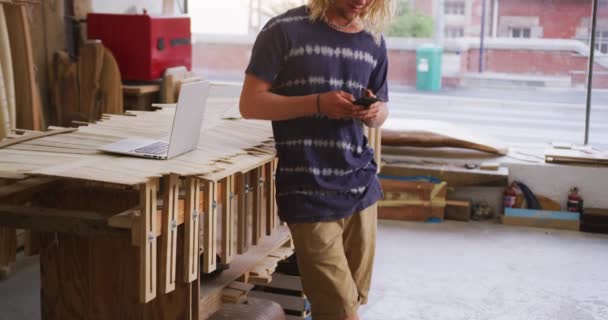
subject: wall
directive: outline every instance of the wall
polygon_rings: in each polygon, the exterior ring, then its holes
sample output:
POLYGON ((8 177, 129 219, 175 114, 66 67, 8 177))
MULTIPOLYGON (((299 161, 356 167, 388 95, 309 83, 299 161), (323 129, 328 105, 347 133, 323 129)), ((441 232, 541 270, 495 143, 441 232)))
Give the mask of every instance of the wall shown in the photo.
MULTIPOLYGON (((571 78, 570 83, 574 86, 584 84, 588 61, 587 55, 588 47, 576 40, 539 39, 523 40, 505 39, 488 39, 484 53, 484 71, 517 75, 528 75, 571 78)), ((252 45, 256 37, 251 36, 235 36, 197 35, 194 40, 193 55, 193 68, 201 70, 211 78, 241 78, 248 62, 252 45)), ((472 38, 446 40, 444 54, 443 78, 444 85, 457 86, 464 74, 478 71, 479 51, 478 39, 472 38)), ((414 86, 416 77, 416 48, 420 45, 432 41, 428 39, 400 39, 388 38, 387 43, 389 58, 389 79, 394 86, 414 86)), ((593 70, 598 73, 598 81, 593 85, 597 88, 608 88, 605 73, 608 69, 608 61, 604 62, 597 60, 593 70)))

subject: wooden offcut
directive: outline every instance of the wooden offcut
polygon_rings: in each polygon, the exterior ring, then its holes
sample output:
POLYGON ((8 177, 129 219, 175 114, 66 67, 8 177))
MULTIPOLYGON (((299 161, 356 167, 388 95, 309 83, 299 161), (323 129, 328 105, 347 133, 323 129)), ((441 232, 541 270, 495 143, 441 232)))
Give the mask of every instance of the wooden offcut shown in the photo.
POLYGON ((381 184, 384 191, 384 198, 378 202, 378 217, 382 219, 410 220, 415 221, 426 221, 432 218, 443 220, 446 201, 447 184, 443 182, 437 184, 424 181, 409 181, 386 179, 380 179, 381 184))

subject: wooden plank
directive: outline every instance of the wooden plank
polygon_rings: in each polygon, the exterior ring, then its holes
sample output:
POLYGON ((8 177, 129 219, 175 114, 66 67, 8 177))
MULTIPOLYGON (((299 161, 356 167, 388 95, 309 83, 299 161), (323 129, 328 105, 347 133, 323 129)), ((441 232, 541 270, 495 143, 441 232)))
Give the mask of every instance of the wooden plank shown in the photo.
POLYGON ((8 228, 3 226, 4 227, 0 227, 0 280, 4 279, 10 276, 16 259, 17 243, 16 230, 12 228, 8 228))
POLYGON ((247 292, 253 289, 254 287, 255 286, 251 284, 238 281, 233 281, 235 282, 230 283, 227 287, 235 289, 242 291, 247 292))
POLYGON ((534 218, 523 217, 513 216, 500 216, 502 223, 506 225, 520 226, 542 228, 548 228, 568 230, 578 231, 580 228, 580 220, 564 220, 556 219, 534 218))
POLYGON ((273 162, 271 161, 265 164, 264 174, 265 186, 264 190, 265 204, 265 232, 266 236, 270 236, 275 227, 274 198, 274 173, 273 162))
POLYGON ((280 221, 278 206, 276 200, 276 172, 278 164, 278 158, 274 158, 272 161, 273 170, 271 171, 273 172, 272 179, 272 196, 271 198, 274 215, 275 229, 281 224, 281 219, 280 221))
POLYGON ((248 248, 247 243, 248 235, 247 208, 247 195, 249 192, 249 186, 247 183, 247 175, 240 173, 236 175, 237 181, 237 188, 236 188, 238 199, 238 217, 237 224, 238 222, 237 239, 237 253, 242 254, 246 252, 248 248))
POLYGON ((273 293, 258 291, 251 291, 249 294, 250 297, 269 300, 274 301, 280 304, 284 310, 299 312, 303 315, 310 311, 310 304, 308 300, 302 297, 285 295, 273 293))
POLYGON ((102 101, 100 101, 100 83, 103 66, 104 52, 104 48, 99 40, 88 40, 80 49, 78 63, 78 72, 80 99, 80 111, 86 121, 92 122, 99 119, 102 113, 101 107, 102 101))
POLYGON ((56 129, 43 132, 36 132, 25 134, 17 138, 7 139, 0 142, 0 149, 6 148, 6 147, 32 140, 36 139, 60 134, 73 132, 77 130, 77 128, 63 128, 61 129, 56 129))
POLYGON ((200 194, 200 190, 201 184, 199 179, 195 177, 190 177, 186 179, 186 204, 184 216, 185 228, 185 234, 184 238, 185 242, 184 281, 188 283, 194 281, 198 278, 199 268, 199 240, 200 194))
MULTIPOLYGON (((140 232, 139 227, 140 223, 141 211, 139 207, 133 208, 112 216, 108 218, 108 225, 115 228, 126 229, 130 229, 134 246, 139 246, 139 240, 140 232)), ((156 228, 154 233, 157 237, 161 236, 163 223, 162 220, 163 216, 162 209, 162 200, 157 200, 157 205, 161 208, 157 210, 155 217, 156 219, 156 228)), ((185 220, 185 206, 186 204, 185 199, 179 199, 179 208, 177 216, 177 222, 178 226, 184 224, 185 220)))
POLYGON ((447 200, 446 203, 445 214, 445 218, 447 219, 461 221, 470 221, 471 217, 471 201, 447 200))
POLYGON ((40 249, 40 233, 36 231, 28 230, 26 230, 24 236, 24 255, 27 256, 32 256, 38 254, 40 249))
POLYGON ((91 236, 117 236, 128 237, 128 233, 123 230, 112 228, 107 225, 107 217, 99 213, 81 210, 73 210, 55 209, 30 206, 32 207, 4 205, 0 205, 0 225, 8 227, 17 228, 30 229, 39 231, 58 232, 91 236))
POLYGON ((102 45, 103 49, 102 68, 100 76, 100 85, 99 89, 103 100, 103 106, 102 113, 108 113, 123 114, 123 102, 122 81, 118 64, 110 50, 102 45))
POLYGON ((263 182, 262 167, 258 167, 250 172, 250 177, 252 192, 252 245, 257 245, 262 237, 262 210, 263 182))
POLYGON ((162 216, 161 252, 159 274, 159 295, 169 293, 175 289, 176 277, 176 262, 177 240, 177 227, 178 229, 177 215, 179 208, 179 175, 171 174, 163 179, 164 184, 162 216))
POLYGON ((301 292, 303 292, 302 282, 300 276, 295 276, 283 274, 278 272, 273 274, 273 278, 271 283, 264 287, 269 288, 287 290, 301 292))
POLYGON ((123 93, 126 95, 135 95, 137 96, 149 93, 155 93, 160 91, 160 85, 158 84, 152 84, 130 85, 124 85, 123 83, 122 87, 123 93))
POLYGON ((4 6, 0 5, 0 65, 4 87, 6 94, 6 104, 4 109, 0 110, 0 119, 4 118, 0 127, 5 124, 5 130, 0 131, 0 136, 8 134, 10 128, 16 128, 16 119, 15 115, 16 111, 15 102, 15 89, 11 51, 9 36, 6 22, 6 18, 4 10, 4 6))
POLYGON ((497 186, 506 187, 508 183, 509 169, 505 167, 501 167, 498 171, 491 171, 476 169, 466 169, 463 165, 447 164, 432 164, 410 163, 407 158, 395 156, 390 156, 384 155, 383 159, 385 163, 382 168, 381 175, 387 176, 400 177, 416 176, 431 177, 447 182, 449 186, 453 187, 470 186, 497 186))
POLYGON ((222 186, 223 190, 222 195, 222 237, 221 242, 222 250, 221 259, 223 264, 230 264, 233 258, 234 253, 233 252, 232 242, 233 234, 233 219, 232 212, 233 214, 232 204, 234 196, 234 176, 232 175, 222 180, 222 186))
POLYGON ((139 289, 139 300, 143 303, 147 303, 156 297, 157 283, 157 241, 155 233, 157 221, 155 218, 157 203, 156 205, 158 179, 151 179, 149 182, 140 186, 140 198, 141 212, 140 225, 139 229, 145 232, 140 232, 139 239, 139 254, 140 258, 139 265, 139 289))
POLYGON ((34 58, 34 52, 32 46, 32 37, 28 15, 28 6, 19 5, 17 6, 4 6, 7 23, 10 27, 9 32, 15 84, 16 109, 20 111, 16 113, 16 128, 35 130, 43 130, 45 126, 42 111, 42 104, 38 84, 36 80, 36 76, 34 58))
MULTIPOLYGON (((11 121, 9 113, 9 108, 10 108, 7 96, 7 92, 6 88, 5 79, 4 67, 0 60, 0 140, 2 140, 9 135, 11 127, 11 121)), ((3 19, 4 19, 3 11, 0 10, 0 29, 4 23, 3 19)), ((5 48, 0 48, 0 50, 5 51, 5 48)), ((2 7, 0 4, 0 9, 2 7)), ((1 28, 0 32, 2 32, 1 28)))
POLYGON ((203 248, 203 266, 202 268, 204 273, 210 273, 216 270, 217 266, 216 261, 216 255, 217 253, 215 240, 217 232, 217 203, 216 198, 217 182, 205 181, 203 184, 205 189, 203 199, 204 220, 203 225, 203 248))
POLYGON ((50 184, 58 179, 51 177, 31 177, 6 186, 0 187, 0 203, 6 203, 17 204, 28 200, 37 193, 49 187, 50 184))

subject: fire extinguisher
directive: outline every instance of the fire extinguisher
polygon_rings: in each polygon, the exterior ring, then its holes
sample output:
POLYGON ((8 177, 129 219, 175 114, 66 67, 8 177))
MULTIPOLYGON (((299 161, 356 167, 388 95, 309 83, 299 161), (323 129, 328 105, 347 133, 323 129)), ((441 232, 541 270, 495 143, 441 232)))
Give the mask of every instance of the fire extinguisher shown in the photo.
POLYGON ((578 187, 574 187, 570 189, 570 192, 568 196, 567 206, 567 210, 570 212, 582 212, 583 205, 583 201, 582 197, 579 193, 578 187))
POLYGON ((513 183, 507 187, 504 192, 503 199, 503 206, 506 208, 512 208, 515 206, 516 202, 517 195, 516 188, 514 183, 513 183))

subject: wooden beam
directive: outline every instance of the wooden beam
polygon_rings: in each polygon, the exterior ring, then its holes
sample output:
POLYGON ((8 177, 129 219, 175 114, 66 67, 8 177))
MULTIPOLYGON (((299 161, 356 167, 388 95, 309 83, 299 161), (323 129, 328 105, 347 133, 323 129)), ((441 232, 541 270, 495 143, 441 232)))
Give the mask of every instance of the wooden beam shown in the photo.
POLYGON ((75 210, 67 210, 36 207, 15 206, 7 205, 0 205, 0 225, 7 227, 29 229, 40 231, 55 232, 59 232, 90 236, 128 236, 128 233, 123 230, 112 228, 107 225, 107 217, 98 213, 94 212, 75 210))
POLYGON ((232 175, 224 179, 222 183, 222 190, 223 188, 222 197, 222 241, 221 239, 222 252, 221 256, 223 264, 228 264, 232 261, 233 255, 232 241, 233 235, 233 216, 232 201, 234 197, 234 176, 232 175))
POLYGON ((164 184, 162 216, 162 235, 161 252, 159 274, 160 280, 159 295, 169 293, 175 289, 176 275, 176 268, 177 234, 178 228, 177 215, 179 208, 179 176, 175 174, 171 174, 163 178, 164 184))
POLYGON ((271 161, 265 164, 264 174, 265 186, 264 190, 265 204, 265 232, 266 236, 270 236, 275 228, 274 200, 274 179, 273 175, 274 173, 273 162, 271 161))
POLYGON ((53 182, 58 179, 54 177, 32 177, 4 186, 0 187, 0 202, 5 203, 18 204, 30 200, 34 194, 45 189, 53 182))
POLYGON ((139 269, 140 289, 139 293, 140 302, 147 303, 156 297, 157 265, 157 241, 155 233, 157 221, 155 218, 157 203, 156 205, 157 194, 156 196, 158 179, 151 179, 150 181, 140 186, 140 194, 141 216, 139 220, 140 229, 145 232, 140 232, 139 239, 140 266, 139 269))
POLYGON ((19 137, 10 139, 6 139, 0 142, 0 149, 27 141, 59 134, 68 133, 78 130, 77 128, 65 128, 61 129, 56 129, 48 131, 42 132, 30 132, 23 135, 19 137))
POLYGON ((271 183, 272 188, 271 197, 274 219, 274 225, 275 231, 279 226, 281 222, 281 221, 278 214, 278 207, 276 201, 276 172, 278 164, 278 160, 279 159, 275 158, 272 161, 272 185, 271 183))
POLYGON ((16 260, 17 242, 16 230, 12 228, 0 227, 0 279, 4 279, 10 276, 12 272, 13 267, 16 260))
POLYGON ((508 183, 509 170, 505 166, 496 171, 492 171, 476 169, 467 169, 462 166, 452 165, 448 164, 444 165, 436 164, 419 164, 405 163, 406 159, 401 160, 397 157, 391 157, 384 158, 385 163, 382 168, 382 175, 399 177, 416 176, 427 176, 439 179, 448 183, 449 187, 474 186, 495 186, 506 187, 508 183))
POLYGON ((248 230, 247 207, 247 196, 249 192, 249 186, 247 183, 247 175, 240 172, 237 176, 237 186, 236 190, 238 197, 238 213, 237 248, 237 253, 242 254, 246 252, 248 248, 248 230))
POLYGON ((216 252, 217 254, 215 239, 216 239, 217 221, 217 202, 216 194, 217 182, 209 181, 204 181, 204 188, 205 190, 203 199, 204 221, 203 245, 204 249, 203 268, 203 273, 210 273, 216 270, 216 252))
POLYGON ((184 281, 188 283, 194 281, 198 278, 199 268, 199 240, 200 194, 200 190, 201 184, 199 179, 195 177, 190 177, 186 179, 186 203, 184 216, 185 230, 185 234, 184 238, 185 242, 184 273, 184 281))
POLYGON ((252 193, 252 200, 252 244, 257 246, 262 236, 262 196, 263 178, 260 166, 250 172, 250 177, 252 193))

